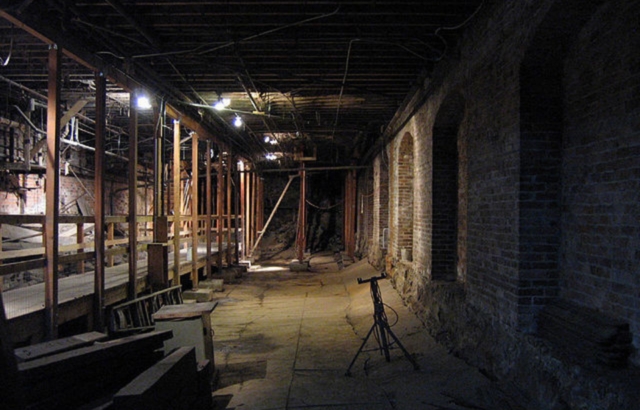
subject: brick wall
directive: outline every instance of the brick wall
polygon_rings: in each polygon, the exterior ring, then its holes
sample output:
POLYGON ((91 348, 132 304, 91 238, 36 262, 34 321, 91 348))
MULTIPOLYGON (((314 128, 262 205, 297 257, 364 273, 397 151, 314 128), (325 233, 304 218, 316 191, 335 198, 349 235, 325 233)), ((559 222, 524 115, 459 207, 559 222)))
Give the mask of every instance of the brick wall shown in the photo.
MULTIPOLYGON (((577 38, 565 61, 564 70, 564 97, 565 115, 562 166, 562 181, 561 296, 580 304, 594 308, 630 322, 636 348, 640 348, 640 87, 640 30, 639 25, 640 1, 608 1, 591 16, 577 38)), ((640 359, 636 353, 636 363, 640 363, 640 359)))
POLYGON ((402 139, 397 152, 396 183, 394 193, 394 201, 397 208, 395 225, 396 229, 396 234, 394 237, 394 257, 399 260, 401 259, 401 252, 403 248, 410 254, 413 248, 413 235, 414 227, 413 223, 414 207, 414 151, 413 137, 407 132, 402 139))
MULTIPOLYGON (((72 176, 60 175, 60 204, 61 214, 76 215, 80 214, 80 210, 74 202, 78 197, 86 204, 89 214, 93 215, 93 198, 86 191, 92 194, 95 190, 93 179, 83 177, 79 179, 72 176)), ((44 214, 46 202, 45 195, 45 178, 33 174, 27 176, 27 186, 26 200, 23 214, 44 214)), ((105 195, 106 203, 105 214, 110 215, 117 215, 128 214, 128 190, 126 184, 107 181, 105 185, 105 195)), ((20 200, 17 195, 6 190, 0 192, 0 214, 21 214, 20 200)), ((138 214, 148 214, 151 210, 153 199, 153 189, 146 189, 147 205, 145 212, 145 189, 138 188, 138 214)))
MULTIPOLYGON (((599 396, 597 387, 607 383, 596 373, 574 373, 570 364, 562 363, 533 334, 539 309, 558 296, 630 323, 636 348, 640 347, 640 217, 640 169, 638 163, 640 151, 640 90, 637 79, 640 66, 638 23, 640 0, 532 1, 515 2, 503 1, 488 2, 472 23, 449 59, 441 62, 412 101, 421 101, 400 124, 390 144, 390 214, 393 258, 387 266, 397 288, 427 324, 431 332, 465 358, 498 375, 514 378, 541 401, 539 409, 561 404, 590 403, 586 408, 629 408, 626 393, 599 396), (452 185, 457 173, 456 283, 437 283, 438 221, 453 221, 452 215, 439 214, 439 189, 452 185), (402 208, 401 187, 402 157, 400 153, 406 135, 413 136, 413 262, 409 267, 398 262, 402 208), (442 155, 441 135, 455 133, 438 126, 438 113, 457 92, 463 96, 462 117, 457 128, 457 170, 442 155)), ((374 227, 381 224, 384 210, 380 201, 374 201, 374 227)), ((453 201, 454 193, 447 191, 447 202, 453 201)), ((637 352, 631 361, 640 364, 637 352)))

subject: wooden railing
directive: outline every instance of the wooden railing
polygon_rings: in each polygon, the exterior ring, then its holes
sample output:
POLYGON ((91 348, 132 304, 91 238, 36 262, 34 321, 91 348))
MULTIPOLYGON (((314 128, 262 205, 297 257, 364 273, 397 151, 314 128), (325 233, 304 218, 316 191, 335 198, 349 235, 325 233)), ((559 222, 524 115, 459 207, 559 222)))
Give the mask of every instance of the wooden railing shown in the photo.
MULTIPOLYGON (((94 216, 72 216, 60 215, 59 224, 75 224, 77 228, 76 239, 77 243, 59 246, 59 264, 79 263, 78 269, 80 273, 84 272, 84 262, 95 257, 95 243, 92 241, 84 242, 84 225, 94 223, 94 216), (67 254, 75 251, 75 254, 67 254)), ((44 258, 32 258, 45 255, 45 246, 31 248, 5 251, 0 244, 0 277, 38 268, 44 268, 46 263, 44 258), (5 263, 6 260, 30 258, 31 259, 5 263)), ((107 258, 106 263, 108 267, 114 266, 114 257, 129 252, 128 244, 128 237, 115 239, 115 227, 119 224, 128 224, 130 218, 125 215, 105 216, 105 223, 107 231, 106 249, 105 254, 107 258)), ((4 225, 16 225, 37 224, 42 225, 43 244, 45 219, 44 215, 0 215, 0 234, 4 225)), ((193 235, 192 222, 189 215, 181 215, 180 244, 193 242, 193 235)), ((218 227, 218 215, 213 214, 211 218, 211 231, 214 238, 218 235, 226 235, 230 229, 235 234, 235 227, 218 227)), ((197 223, 197 231, 198 241, 204 242, 207 236, 206 227, 207 215, 199 215, 197 223)), ((153 236, 138 236, 138 251, 146 251, 148 243, 153 240, 153 236)), ((136 219, 137 224, 147 224, 153 222, 153 216, 145 215, 139 215, 136 219)), ((174 234, 172 229, 169 235, 169 246, 173 245, 174 234)), ((146 226, 138 229, 148 233, 154 230, 146 226)), ((172 223, 175 216, 167 216, 168 222, 172 223)), ((236 221, 237 215, 231 215, 232 221, 236 221)))

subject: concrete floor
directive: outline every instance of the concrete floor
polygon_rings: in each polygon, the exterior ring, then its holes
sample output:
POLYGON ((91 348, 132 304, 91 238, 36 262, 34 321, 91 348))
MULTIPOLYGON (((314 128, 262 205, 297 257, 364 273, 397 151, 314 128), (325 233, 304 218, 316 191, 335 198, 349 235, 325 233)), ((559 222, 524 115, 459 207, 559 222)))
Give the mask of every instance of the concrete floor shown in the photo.
MULTIPOLYGON (((406 308, 388 280, 379 281, 384 302, 399 313, 399 321, 392 329, 409 351, 415 355, 421 370, 415 371, 400 349, 392 350, 390 364, 376 351, 361 354, 352 370, 352 377, 346 377, 345 372, 372 324, 373 308, 368 284, 358 285, 356 279, 379 275, 367 262, 359 262, 339 271, 331 255, 319 255, 311 259, 312 272, 294 273, 281 266, 255 266, 242 278, 241 283, 226 285, 213 318, 216 365, 220 373, 219 389, 214 392, 219 408, 257 410, 300 409, 305 408, 363 410, 421 409, 483 409, 514 408, 500 406, 495 401, 489 405, 483 397, 493 396, 494 385, 476 369, 451 355, 430 337, 420 321, 406 308)), ((397 316, 387 307, 387 315, 391 325, 397 316)), ((378 346, 374 339, 369 338, 368 349, 378 346)))

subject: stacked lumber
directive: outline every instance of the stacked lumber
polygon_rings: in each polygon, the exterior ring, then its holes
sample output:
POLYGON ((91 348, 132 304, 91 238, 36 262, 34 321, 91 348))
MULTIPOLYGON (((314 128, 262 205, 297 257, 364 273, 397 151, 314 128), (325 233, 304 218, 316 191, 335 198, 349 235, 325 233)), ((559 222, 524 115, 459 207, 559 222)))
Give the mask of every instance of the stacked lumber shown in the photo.
POLYGON ((212 409, 212 398, 210 385, 206 382, 206 366, 198 366, 196 362, 195 347, 183 347, 177 349, 165 358, 141 374, 114 395, 112 405, 106 409, 113 410, 199 410, 212 409))
POLYGON ((45 409, 49 410, 62 409, 72 409, 102 397, 111 395, 120 389, 163 357, 162 349, 164 341, 172 337, 170 330, 137 335, 102 343, 98 341, 92 345, 44 357, 18 364, 18 374, 23 386, 23 390, 27 393, 27 409, 45 409))
POLYGON ((632 337, 628 324, 593 309, 579 306, 564 300, 559 300, 544 307, 539 317, 538 328, 540 336, 548 340, 569 354, 581 360, 612 368, 626 367, 632 348, 632 337))

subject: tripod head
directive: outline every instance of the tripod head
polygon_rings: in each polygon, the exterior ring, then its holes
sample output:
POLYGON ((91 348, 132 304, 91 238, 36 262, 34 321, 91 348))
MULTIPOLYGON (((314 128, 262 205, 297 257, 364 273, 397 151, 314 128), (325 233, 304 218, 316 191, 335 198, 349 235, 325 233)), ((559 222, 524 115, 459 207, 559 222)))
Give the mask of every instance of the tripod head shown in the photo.
POLYGON ((375 277, 371 277, 367 279, 358 278, 357 280, 358 284, 362 284, 372 282, 377 282, 377 280, 384 279, 387 277, 386 273, 383 272, 380 276, 375 277))

